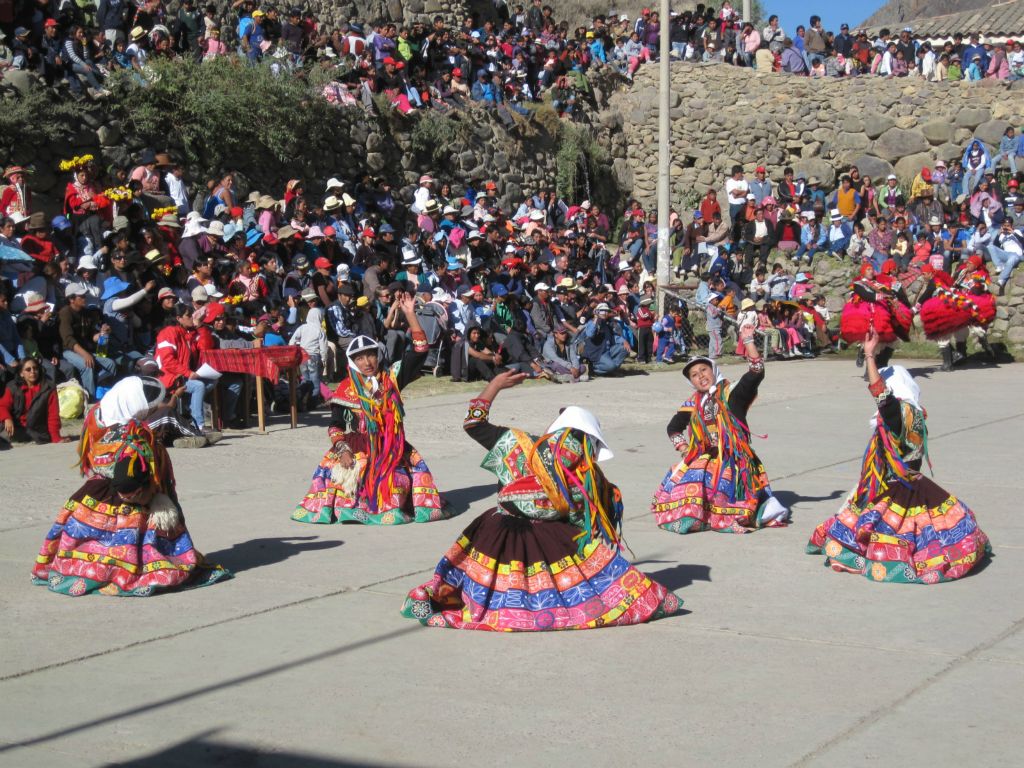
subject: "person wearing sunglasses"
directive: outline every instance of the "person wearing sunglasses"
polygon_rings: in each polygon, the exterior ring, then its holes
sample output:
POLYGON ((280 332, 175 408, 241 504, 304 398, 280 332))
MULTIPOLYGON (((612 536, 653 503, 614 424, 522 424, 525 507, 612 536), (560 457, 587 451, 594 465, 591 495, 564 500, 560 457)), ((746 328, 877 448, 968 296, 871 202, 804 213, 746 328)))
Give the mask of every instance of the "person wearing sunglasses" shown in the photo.
POLYGON ((29 358, 20 362, 15 379, 9 382, 0 397, 0 450, 9 448, 11 442, 34 442, 38 444, 69 442, 74 438, 62 438, 60 431, 61 424, 57 394, 55 388, 43 374, 41 365, 37 360, 29 358))

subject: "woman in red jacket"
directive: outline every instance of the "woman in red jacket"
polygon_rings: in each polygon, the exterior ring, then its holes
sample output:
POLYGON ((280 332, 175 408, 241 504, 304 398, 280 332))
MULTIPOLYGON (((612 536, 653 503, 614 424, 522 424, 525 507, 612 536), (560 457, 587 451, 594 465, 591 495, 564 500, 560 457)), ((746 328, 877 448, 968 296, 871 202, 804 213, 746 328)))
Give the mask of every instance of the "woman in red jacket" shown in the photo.
POLYGON ((40 363, 34 359, 25 359, 18 368, 18 379, 9 383, 4 392, 0 396, 0 421, 3 431, 8 439, 19 442, 33 441, 38 444, 56 443, 69 441, 74 438, 62 438, 60 432, 61 424, 57 394, 52 384, 43 377, 40 363))

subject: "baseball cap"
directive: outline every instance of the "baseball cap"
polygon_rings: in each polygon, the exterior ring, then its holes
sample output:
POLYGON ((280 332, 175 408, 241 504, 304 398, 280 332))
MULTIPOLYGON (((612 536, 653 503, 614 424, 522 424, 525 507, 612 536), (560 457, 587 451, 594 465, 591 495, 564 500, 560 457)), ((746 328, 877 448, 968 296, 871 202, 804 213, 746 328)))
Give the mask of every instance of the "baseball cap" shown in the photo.
POLYGON ((318 257, 314 262, 315 268, 320 269, 330 269, 332 266, 330 260, 324 257, 318 257))
POLYGON ((193 289, 191 293, 191 297, 194 302, 204 301, 205 302, 209 300, 210 296, 204 286, 200 285, 193 289))

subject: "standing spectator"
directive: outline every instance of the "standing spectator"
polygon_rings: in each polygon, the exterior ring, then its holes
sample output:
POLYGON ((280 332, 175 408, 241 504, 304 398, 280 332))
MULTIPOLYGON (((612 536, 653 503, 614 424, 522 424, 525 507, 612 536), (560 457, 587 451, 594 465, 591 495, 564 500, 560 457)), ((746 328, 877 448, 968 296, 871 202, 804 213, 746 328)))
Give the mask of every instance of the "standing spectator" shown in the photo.
POLYGON ((18 215, 22 217, 28 217, 32 212, 32 194, 27 185, 27 179, 28 169, 22 166, 12 165, 4 170, 3 179, 7 184, 0 187, 0 218, 11 217, 18 215))
POLYGON ((302 347, 308 355, 308 360, 302 364, 301 370, 302 382, 309 390, 307 409, 315 406, 321 402, 321 372, 328 355, 327 348, 327 340, 323 325, 323 311, 316 306, 308 310, 304 324, 299 326, 289 339, 288 344, 302 347))
POLYGON ((749 182, 749 194, 752 194, 757 205, 761 205, 765 200, 765 198, 772 196, 772 184, 771 180, 767 178, 765 166, 758 166, 755 171, 754 179, 749 182))
POLYGON ((799 75, 806 75, 808 70, 806 62, 800 50, 795 44, 793 39, 785 38, 781 61, 781 67, 782 71, 792 74, 799 75))

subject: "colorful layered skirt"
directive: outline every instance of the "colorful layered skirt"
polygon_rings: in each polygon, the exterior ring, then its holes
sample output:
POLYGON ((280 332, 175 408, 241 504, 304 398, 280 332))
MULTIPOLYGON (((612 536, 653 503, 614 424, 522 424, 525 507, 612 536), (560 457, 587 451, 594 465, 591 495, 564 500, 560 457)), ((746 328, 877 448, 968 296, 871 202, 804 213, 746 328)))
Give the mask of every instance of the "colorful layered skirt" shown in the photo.
POLYGON ((93 478, 85 483, 67 502, 46 537, 32 571, 34 583, 48 586, 51 591, 73 596, 95 593, 119 596, 148 596, 159 591, 205 586, 231 577, 231 573, 218 566, 209 564, 195 548, 181 517, 171 530, 157 530, 146 506, 121 503, 105 478, 93 478))
POLYGON ((687 465, 681 462, 668 472, 654 495, 652 508, 657 524, 665 530, 681 534, 710 530, 727 533, 747 533, 758 528, 783 526, 787 524, 788 512, 772 494, 763 465, 756 459, 746 488, 737 490, 731 467, 723 467, 716 488, 712 488, 719 461, 705 453, 687 465))
MULTIPOLYGON (((448 518, 452 514, 446 508, 427 465, 418 451, 408 446, 405 456, 392 477, 393 492, 388 502, 378 509, 372 509, 369 502, 371 493, 376 493, 376 489, 368 489, 360 481, 352 493, 339 479, 340 466, 338 455, 333 449, 327 452, 315 470, 310 488, 292 515, 293 520, 309 523, 357 523, 377 525, 394 525, 416 522, 429 522, 448 518)), ((361 477, 365 468, 367 456, 358 452, 355 456, 355 472, 361 477)))
POLYGON ((844 305, 840 318, 840 335, 845 342, 852 343, 862 342, 872 327, 878 333, 880 342, 892 343, 899 339, 908 340, 913 318, 913 312, 899 301, 886 302, 882 301, 868 302, 856 297, 844 305))
POLYGON ((975 325, 985 328, 995 319, 996 310, 995 298, 991 293, 971 294, 942 290, 924 302, 920 310, 920 315, 925 334, 930 339, 943 339, 962 329, 975 325))
POLYGON ((850 497, 840 512, 817 527, 807 546, 808 554, 825 554, 825 564, 836 571, 862 574, 872 581, 929 584, 960 578, 969 572, 991 552, 988 536, 979 528, 973 513, 968 506, 923 475, 915 475, 907 484, 897 483, 866 508, 860 509, 850 497))
POLYGON ((576 538, 581 529, 566 522, 538 520, 493 508, 471 523, 438 564, 432 580, 410 591, 402 610, 404 616, 418 620, 426 626, 499 631, 533 631, 594 628, 643 623, 676 613, 682 603, 676 595, 635 568, 617 551, 600 541, 592 541, 580 554, 576 538))

